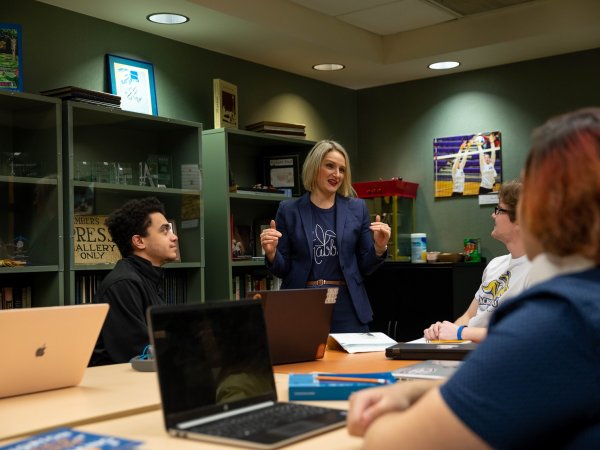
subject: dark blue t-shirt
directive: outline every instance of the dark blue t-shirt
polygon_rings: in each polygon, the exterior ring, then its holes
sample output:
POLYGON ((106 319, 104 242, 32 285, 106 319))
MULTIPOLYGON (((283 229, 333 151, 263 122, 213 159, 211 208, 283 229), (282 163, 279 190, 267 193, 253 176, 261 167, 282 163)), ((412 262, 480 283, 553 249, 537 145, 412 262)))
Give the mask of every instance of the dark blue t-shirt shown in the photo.
POLYGON ((335 204, 332 208, 324 209, 320 208, 311 203, 311 209, 313 217, 312 244, 312 262, 309 280, 344 280, 343 275, 340 269, 339 259, 339 255, 335 230, 335 204))
POLYGON ((600 448, 600 269, 596 268, 584 272, 561 276, 539 284, 517 297, 507 300, 492 317, 487 338, 467 359, 462 367, 441 389, 441 393, 448 406, 468 427, 495 449, 540 448, 600 448))

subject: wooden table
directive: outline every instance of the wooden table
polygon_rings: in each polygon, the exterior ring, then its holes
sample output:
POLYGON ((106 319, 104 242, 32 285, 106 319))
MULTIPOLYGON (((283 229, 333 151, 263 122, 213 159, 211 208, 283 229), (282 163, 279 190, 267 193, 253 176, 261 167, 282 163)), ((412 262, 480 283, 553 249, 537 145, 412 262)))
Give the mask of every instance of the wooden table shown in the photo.
MULTIPOLYGON (((165 432, 160 405, 160 397, 155 373, 137 372, 128 364, 114 365, 88 368, 81 384, 76 387, 0 399, 0 445, 4 445, 18 437, 28 436, 59 427, 74 427, 86 431, 119 436, 125 438, 146 441, 145 449, 188 448, 224 449, 222 445, 200 443, 196 441, 172 438, 165 432)), ((403 361, 387 360, 382 352, 350 354, 340 351, 328 350, 322 360, 293 364, 273 366, 279 401, 288 401, 288 373, 325 372, 355 373, 386 371, 412 364, 417 361, 403 361)), ((361 440, 350 437, 344 428, 292 445, 290 449, 352 449, 360 447, 361 440)), ((336 408, 347 409, 347 401, 328 401, 324 402, 309 402, 336 408)))
MULTIPOLYGON (((128 439, 144 441, 144 445, 139 449, 150 450, 186 450, 220 450, 236 447, 220 444, 171 437, 166 433, 161 410, 82 426, 77 428, 87 432, 113 435, 128 439)), ((321 434, 285 447, 291 450, 359 450, 362 445, 362 439, 350 436, 345 427, 321 434)), ((286 401, 288 397, 287 388, 288 375, 280 373, 275 374, 278 397, 281 401, 286 401)), ((322 401, 306 403, 334 408, 347 409, 348 401, 322 401)))
POLYGON ((79 386, 0 399, 0 440, 37 433, 61 426, 71 427, 160 409, 160 397, 155 373, 146 373, 134 371, 129 363, 88 368, 79 386))
POLYGON ((273 366, 274 373, 297 373, 320 372, 350 373, 377 372, 389 371, 417 363, 418 361, 391 360, 386 358, 383 351, 379 352, 357 353, 351 354, 341 351, 328 349, 323 359, 307 362, 291 364, 277 365, 273 366))

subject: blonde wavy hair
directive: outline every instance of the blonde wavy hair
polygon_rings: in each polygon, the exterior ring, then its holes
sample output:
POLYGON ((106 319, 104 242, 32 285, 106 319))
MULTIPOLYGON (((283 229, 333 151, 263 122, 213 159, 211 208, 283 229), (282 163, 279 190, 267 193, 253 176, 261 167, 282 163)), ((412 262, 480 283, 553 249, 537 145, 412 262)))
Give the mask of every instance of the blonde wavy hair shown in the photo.
POLYGON ((302 172, 302 179, 305 190, 311 192, 314 190, 317 180, 320 165, 327 154, 332 151, 336 151, 342 154, 345 160, 346 165, 346 169, 342 183, 337 192, 344 197, 356 197, 356 192, 352 186, 351 175, 351 171, 349 157, 345 149, 337 142, 330 140, 323 140, 316 143, 310 151, 304 162, 302 172))

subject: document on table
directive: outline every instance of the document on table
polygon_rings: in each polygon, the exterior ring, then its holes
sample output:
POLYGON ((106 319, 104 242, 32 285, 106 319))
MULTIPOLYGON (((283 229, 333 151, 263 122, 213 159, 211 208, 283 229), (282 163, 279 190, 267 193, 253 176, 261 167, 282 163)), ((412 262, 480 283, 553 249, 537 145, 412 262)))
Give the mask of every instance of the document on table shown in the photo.
POLYGON ((368 352, 385 351, 386 348, 397 343, 397 342, 382 332, 369 332, 365 333, 333 333, 328 336, 342 347, 346 352, 351 353, 368 352))

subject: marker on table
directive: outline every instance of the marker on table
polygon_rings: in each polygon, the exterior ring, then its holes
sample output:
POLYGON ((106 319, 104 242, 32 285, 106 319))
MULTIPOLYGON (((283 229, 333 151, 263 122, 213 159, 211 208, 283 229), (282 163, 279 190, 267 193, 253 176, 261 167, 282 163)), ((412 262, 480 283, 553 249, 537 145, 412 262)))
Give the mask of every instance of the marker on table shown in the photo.
POLYGON ((360 382, 378 384, 388 384, 388 380, 380 378, 368 378, 356 377, 336 376, 322 375, 318 375, 314 378, 321 381, 335 381, 356 382, 360 382))

